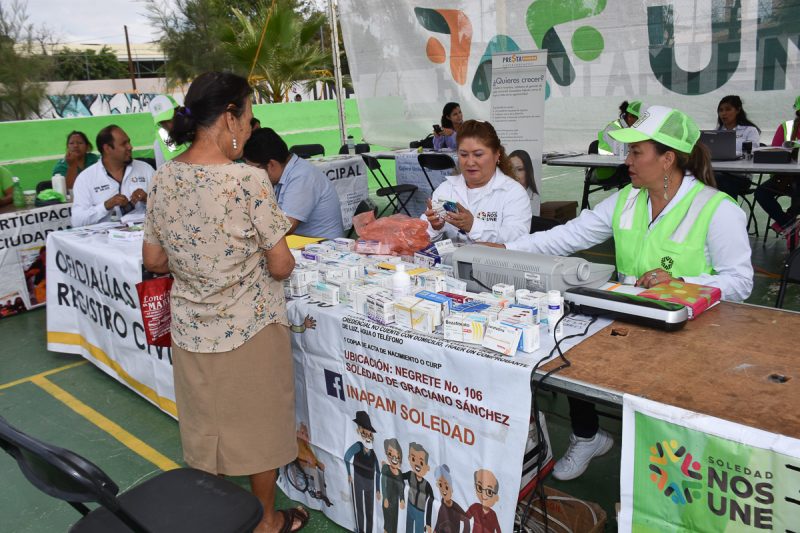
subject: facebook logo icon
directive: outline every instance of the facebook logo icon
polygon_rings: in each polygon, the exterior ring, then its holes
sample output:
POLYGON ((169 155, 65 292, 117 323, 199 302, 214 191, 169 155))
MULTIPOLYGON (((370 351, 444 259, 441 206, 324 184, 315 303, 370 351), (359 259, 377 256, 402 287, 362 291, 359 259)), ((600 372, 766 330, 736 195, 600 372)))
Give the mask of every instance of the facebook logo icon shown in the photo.
POLYGON ((328 396, 337 397, 344 402, 345 399, 342 378, 341 374, 325 369, 324 372, 325 375, 326 389, 328 396))

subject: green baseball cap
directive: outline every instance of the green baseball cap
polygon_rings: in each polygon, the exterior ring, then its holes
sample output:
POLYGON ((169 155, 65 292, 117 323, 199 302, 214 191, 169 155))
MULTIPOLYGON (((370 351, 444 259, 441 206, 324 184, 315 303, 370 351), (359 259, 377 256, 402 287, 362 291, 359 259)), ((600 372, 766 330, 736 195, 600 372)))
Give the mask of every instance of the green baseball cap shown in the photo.
POLYGON ((794 104, 794 108, 797 110, 800 110, 800 96, 798 96, 795 100, 794 104))
POLYGON ((624 128, 609 132, 610 136, 616 140, 625 143, 631 143, 649 140, 658 142, 681 152, 690 153, 700 136, 700 130, 694 121, 687 115, 679 110, 663 106, 653 105, 642 112, 636 122, 629 128, 624 128))
POLYGON ((642 104, 643 101, 635 100, 628 103, 626 108, 626 112, 638 118, 640 116, 642 104))
POLYGON ((179 105, 174 98, 168 95, 158 95, 149 103, 149 108, 155 124, 157 125, 164 121, 171 120, 174 114, 174 109, 178 107, 179 105))

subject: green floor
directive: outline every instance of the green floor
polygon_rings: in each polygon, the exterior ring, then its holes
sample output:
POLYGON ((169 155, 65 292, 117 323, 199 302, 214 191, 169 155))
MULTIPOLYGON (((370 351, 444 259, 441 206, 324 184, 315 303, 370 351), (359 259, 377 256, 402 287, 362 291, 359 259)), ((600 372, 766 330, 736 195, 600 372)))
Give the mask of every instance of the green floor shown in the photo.
MULTIPOLYGON (((136 441, 135 448, 139 450, 147 446, 166 460, 181 463, 181 454, 177 423, 132 392, 77 356, 49 353, 45 346, 46 315, 44 310, 37 310, 19 316, 0 320, 0 335, 3 345, 0 361, 0 415, 28 433, 70 449, 89 458, 108 473, 123 490, 157 473, 158 467, 42 388, 42 384, 52 383, 104 417, 117 424, 136 441), (30 379, 52 370, 48 376, 30 379)), ((68 505, 44 495, 30 485, 10 458, 0 452, 0 533, 43 533, 66 531, 78 514, 68 505)), ((616 531, 614 504, 619 498, 619 463, 620 421, 604 416, 600 424, 613 435, 617 444, 607 456, 595 460, 585 475, 573 482, 557 482, 549 478, 547 483, 560 490, 601 504, 610 517, 606 531, 616 531)), ((749 303, 773 306, 777 289, 777 278, 786 252, 785 243, 771 236, 763 247, 760 239, 753 241, 753 259, 758 268, 754 290, 749 303)), ((556 458, 564 451, 569 436, 569 425, 565 397, 543 393, 541 399, 556 458)), ((545 167, 544 200, 579 199, 583 173, 575 170, 545 167)), ((341 529, 319 513, 314 513, 307 532, 334 531, 341 529)), ((613 261, 610 246, 604 245, 587 252, 585 256, 592 261, 609 262, 613 261)), ((789 292, 786 308, 800 310, 800 289, 789 292)), ((290 505, 285 497, 281 496, 280 507, 290 505)), ((592 197, 593 204, 603 196, 598 194, 592 197)), ((607 410, 613 417, 620 414, 607 410)))

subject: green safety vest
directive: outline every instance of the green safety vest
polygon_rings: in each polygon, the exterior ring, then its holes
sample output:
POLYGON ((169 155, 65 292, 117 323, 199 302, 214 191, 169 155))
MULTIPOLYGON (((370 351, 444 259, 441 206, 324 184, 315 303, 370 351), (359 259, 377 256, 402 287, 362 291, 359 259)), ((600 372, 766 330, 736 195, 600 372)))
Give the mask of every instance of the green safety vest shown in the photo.
POLYGON ((620 118, 608 124, 605 128, 598 133, 598 153, 602 155, 613 155, 613 150, 604 138, 604 134, 608 132, 617 130, 623 128, 620 118))
POLYGON ((160 147, 165 160, 168 161, 184 152, 188 148, 188 144, 175 145, 171 140, 167 131, 163 127, 158 127, 157 134, 160 147))
MULTIPOLYGON (((790 120, 783 123, 784 141, 791 141, 791 137, 794 125, 794 120, 790 120)), ((800 139, 794 139, 794 146, 800 146, 800 139)))
POLYGON ((615 242, 616 264, 619 276, 634 276, 638 278, 648 271, 658 268, 666 270, 674 277, 694 277, 703 273, 714 274, 713 265, 708 264, 705 252, 705 244, 709 226, 714 213, 723 200, 731 200, 729 196, 698 181, 682 199, 648 232, 650 218, 647 190, 635 189, 630 184, 620 191, 612 221, 613 234, 615 242))

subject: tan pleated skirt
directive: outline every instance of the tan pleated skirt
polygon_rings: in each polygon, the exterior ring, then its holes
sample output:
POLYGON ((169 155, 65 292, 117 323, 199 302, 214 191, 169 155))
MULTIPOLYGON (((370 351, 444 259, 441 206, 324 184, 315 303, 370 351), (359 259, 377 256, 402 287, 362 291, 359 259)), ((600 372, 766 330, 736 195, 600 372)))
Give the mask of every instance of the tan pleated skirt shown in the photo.
POLYGON ((173 345, 173 367, 176 399, 184 458, 189 466, 212 473, 231 475, 250 475, 277 468, 290 462, 297 457, 293 360, 288 327, 280 324, 269 324, 243 345, 231 351, 214 353, 193 353, 173 345))

